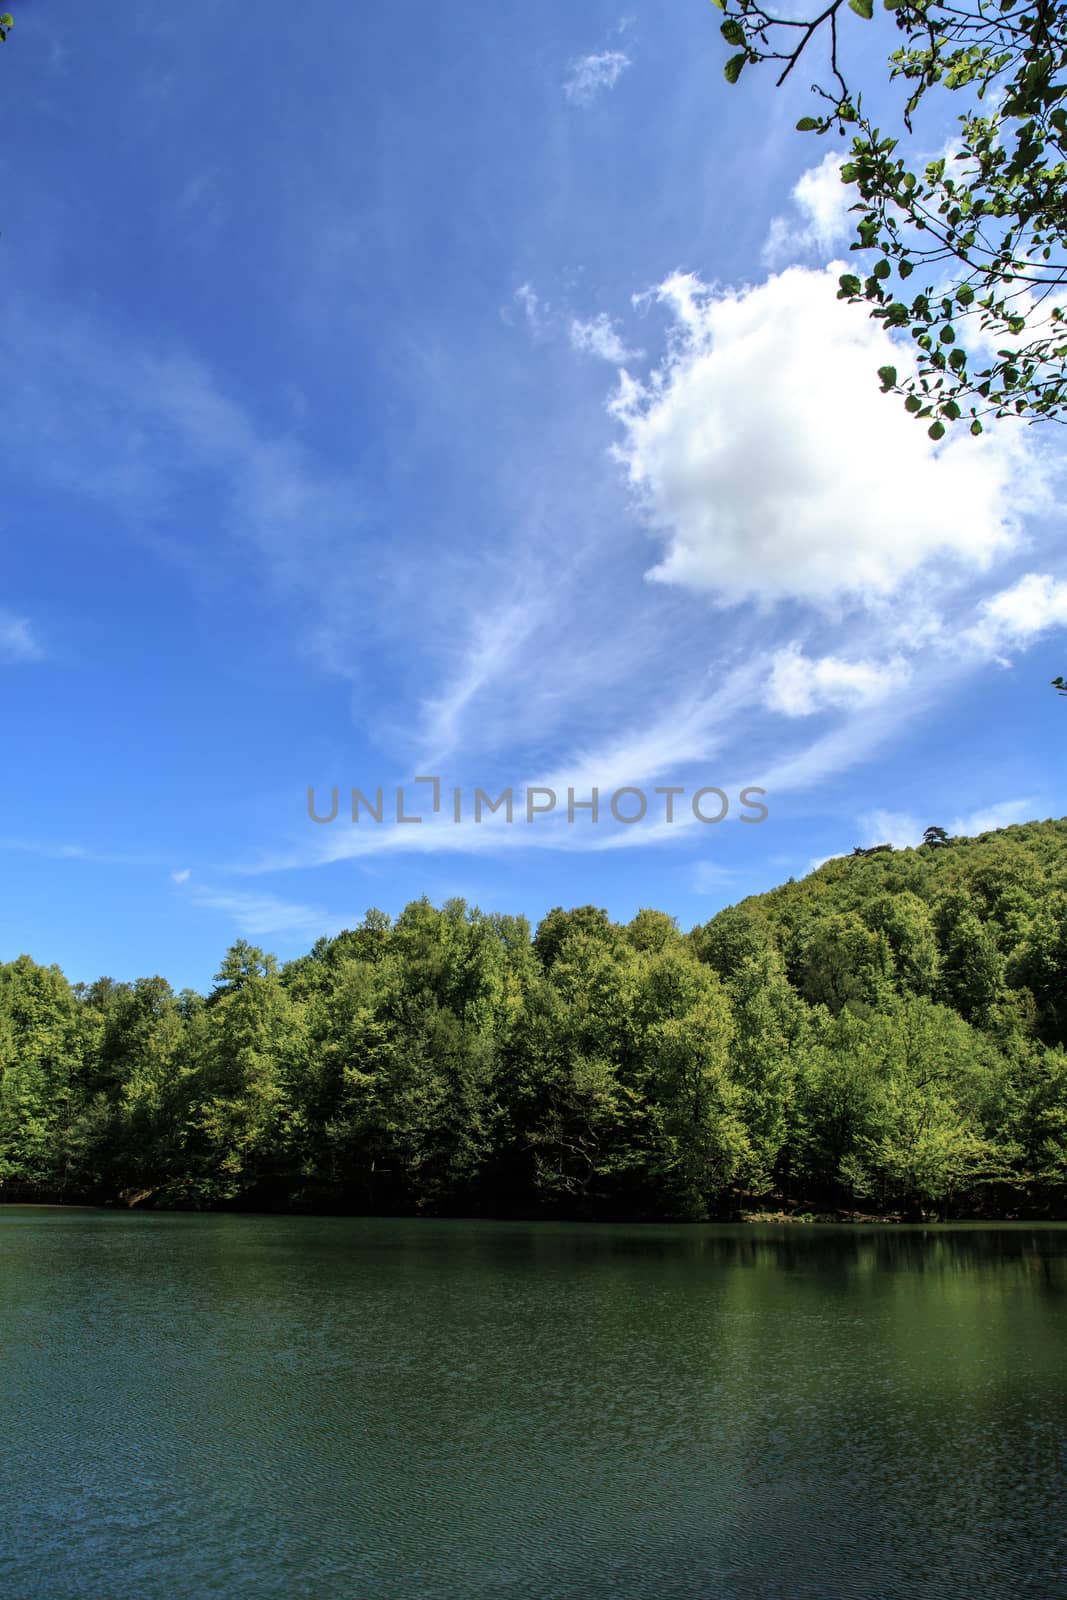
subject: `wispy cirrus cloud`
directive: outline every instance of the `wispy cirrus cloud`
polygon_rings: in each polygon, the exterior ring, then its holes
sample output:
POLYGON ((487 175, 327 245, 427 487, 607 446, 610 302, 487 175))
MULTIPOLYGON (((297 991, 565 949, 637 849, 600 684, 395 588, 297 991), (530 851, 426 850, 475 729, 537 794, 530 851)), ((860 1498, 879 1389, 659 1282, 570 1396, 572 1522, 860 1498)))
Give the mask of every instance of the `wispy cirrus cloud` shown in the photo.
POLYGON ((0 608, 0 662, 17 663, 35 662, 44 659, 45 652, 36 639, 29 619, 0 608))
POLYGON ((247 892, 237 889, 191 884, 185 891, 185 899, 197 908, 219 914, 228 920, 237 932, 250 938, 280 936, 295 940, 313 940, 325 934, 334 934, 358 920, 357 913, 346 919, 332 915, 319 905, 291 901, 269 893, 247 892))
POLYGON ((632 60, 625 52, 618 50, 607 50, 588 54, 572 61, 564 85, 564 92, 568 100, 579 107, 588 107, 601 93, 613 89, 622 75, 632 64, 632 60))
MULTIPOLYGON (((232 392, 215 368, 182 348, 123 337, 102 321, 57 304, 44 307, 15 298, 12 313, 0 327, 0 346, 12 398, 13 430, 24 472, 66 492, 106 506, 126 535, 186 572, 194 584, 204 580, 203 532, 174 515, 186 496, 196 493, 211 509, 210 536, 228 540, 231 558, 255 555, 245 577, 265 593, 288 599, 301 624, 293 629, 293 648, 320 660, 328 670, 345 674, 352 662, 352 618, 359 615, 364 638, 377 621, 388 619, 388 607, 367 604, 369 594, 382 592, 402 563, 402 554, 376 533, 368 493, 357 473, 326 464, 305 447, 296 433, 270 425, 232 392)), ((11 619, 10 644, 25 653, 36 645, 24 619, 11 619)))
MULTIPOLYGON (((872 383, 878 331, 841 308, 823 274, 794 270, 753 289, 715 294, 695 278, 675 275, 655 295, 671 319, 664 352, 645 379, 623 377, 606 405, 622 436, 617 452, 645 525, 664 553, 651 567, 641 523, 620 530, 618 517, 551 519, 539 506, 481 561, 476 582, 439 585, 449 624, 410 734, 422 771, 455 758, 467 777, 482 752, 519 787, 532 771, 557 788, 645 784, 692 771, 733 791, 750 782, 777 794, 809 787, 870 757, 906 716, 917 715, 935 691, 922 663, 932 632, 916 627, 914 650, 893 642, 911 614, 913 580, 928 590, 979 577, 1022 546, 1013 468, 1033 465, 1025 442, 972 441, 937 451, 904 417, 888 448, 878 430, 888 405, 872 383), (835 725, 788 741, 767 730, 767 711, 799 723, 818 711, 835 725), (736 624, 709 626, 710 608, 736 610, 736 624), (909 478, 907 519, 893 503, 902 475, 909 478), (772 612, 775 603, 794 607, 784 638, 772 612), (781 381, 765 382, 769 362, 781 381)), ((206 367, 183 356, 114 349, 87 324, 74 322, 72 347, 101 439, 118 416, 123 447, 102 470, 73 432, 61 466, 88 492, 148 514, 190 472, 213 482, 231 538, 262 553, 275 582, 313 600, 324 660, 343 660, 356 598, 371 595, 351 552, 361 513, 359 484, 351 476, 323 471, 293 438, 265 429, 206 367)), ((460 828, 429 823, 420 828, 335 831, 263 853, 262 870, 403 852, 497 852, 528 848, 599 851, 676 843, 697 824, 628 829, 460 828)), ((321 932, 323 910, 267 896, 241 907, 224 890, 176 880, 199 904, 238 916, 257 934, 288 913, 292 927, 321 932)), ((1039 583, 982 612, 1017 643, 1059 616, 1059 590, 1039 583)), ((570 325, 571 346, 614 363, 640 359, 610 316, 570 325)), ((387 585, 359 609, 372 629, 389 607, 387 585)), ((543 301, 525 284, 517 305, 527 321, 543 316, 543 301)), ((959 638, 955 614, 941 618, 943 638, 959 638)))
POLYGON ((524 282, 515 290, 510 304, 502 308, 501 314, 505 322, 513 324, 517 312, 531 337, 536 340, 544 338, 547 333, 551 311, 551 307, 537 292, 530 282, 524 282))
POLYGON ((150 867, 159 865, 159 856, 151 852, 114 851, 93 846, 87 846, 60 839, 46 839, 15 836, 0 836, 0 852, 8 851, 55 861, 124 867, 150 867))
POLYGON ((590 320, 572 319, 569 332, 571 346, 576 350, 594 355, 614 365, 621 365, 640 356, 641 352, 628 349, 614 323, 607 315, 603 313, 590 320))

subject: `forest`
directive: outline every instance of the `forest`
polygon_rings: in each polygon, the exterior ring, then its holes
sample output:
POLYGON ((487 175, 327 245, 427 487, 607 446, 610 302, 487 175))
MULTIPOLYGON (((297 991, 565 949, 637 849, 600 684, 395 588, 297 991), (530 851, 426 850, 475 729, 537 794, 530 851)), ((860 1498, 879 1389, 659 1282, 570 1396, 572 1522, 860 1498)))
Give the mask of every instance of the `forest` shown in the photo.
POLYGON ((393 920, 378 911, 287 964, 241 940, 225 954, 210 994, 173 990, 163 977, 75 984, 25 955, 0 966, 0 1197, 4 1200, 392 1214, 699 1220, 761 1214, 957 1218, 1067 1215, 1067 819, 953 839, 934 829, 918 849, 878 846, 828 861, 808 876, 732 906, 685 934, 667 913, 646 908, 622 926, 594 906, 552 910, 533 932, 525 918, 418 899, 393 920))

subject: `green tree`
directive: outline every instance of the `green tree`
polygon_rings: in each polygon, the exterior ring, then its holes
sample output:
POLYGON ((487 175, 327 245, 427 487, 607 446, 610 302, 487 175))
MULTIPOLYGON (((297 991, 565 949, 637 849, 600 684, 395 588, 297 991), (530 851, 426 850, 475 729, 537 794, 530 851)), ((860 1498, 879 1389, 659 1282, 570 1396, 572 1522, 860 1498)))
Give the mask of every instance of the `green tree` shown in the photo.
POLYGON ((75 1133, 80 1148, 79 1177, 81 1186, 91 1192, 157 1188, 176 1169, 175 1129, 171 1112, 171 1089, 177 1075, 185 1029, 180 1007, 167 980, 158 977, 137 979, 134 984, 92 985, 84 1005, 99 1009, 102 1019, 99 1041, 84 1075, 83 1108, 75 1133))
POLYGON ((230 948, 220 968, 209 1004, 190 1026, 186 1037, 194 1048, 194 1067, 181 1084, 185 1106, 183 1135, 185 1170, 174 1186, 178 1195, 204 1204, 233 1201, 284 1173, 289 1163, 287 1074, 292 1070, 298 1038, 298 1012, 280 980, 275 958, 241 939, 230 948))
POLYGON ((884 933, 869 929, 855 912, 814 917, 797 929, 792 945, 791 962, 797 989, 811 1004, 824 1004, 835 1016, 842 1008, 865 1009, 891 986, 893 973, 892 950, 884 933))
POLYGON ((932 996, 937 988, 940 974, 941 959, 935 927, 929 905, 912 891, 877 897, 866 912, 866 921, 870 927, 885 934, 892 952, 897 981, 900 988, 916 994, 932 996))
POLYGON ((781 956, 773 948, 742 960, 726 985, 733 1017, 734 1033, 730 1051, 730 1074, 740 1093, 739 1108, 751 1155, 746 1180, 755 1192, 767 1192, 777 1184, 787 1187, 791 1178, 789 1156, 795 1118, 798 1060, 808 1029, 808 1011, 787 980, 781 956))
POLYGON ((857 1191, 875 1197, 880 1209, 897 1202, 911 1216, 932 1203, 949 1202, 1004 1173, 1004 1157, 982 1127, 980 1109, 987 1092, 988 1053, 960 1017, 924 998, 910 996, 866 1023, 868 1051, 877 1063, 870 1106, 853 1151, 842 1162, 842 1173, 857 1191))
POLYGON ((1039 1046, 1027 1053, 1012 1085, 1012 1100, 1007 1135, 1019 1148, 1016 1182, 1028 1199, 1050 1214, 1062 1217, 1067 1199, 1067 1055, 1061 1047, 1046 1049, 1039 1046))
POLYGON ((671 946, 678 946, 682 941, 678 931, 676 919, 663 912, 648 908, 640 910, 625 930, 627 940, 636 950, 657 952, 671 946))
POLYGON ((64 1197, 77 1177, 77 1141, 73 1136, 85 1091, 86 1070, 99 1030, 99 1018, 80 1006, 59 967, 42 967, 25 954, 0 967, 0 1188, 4 1193, 64 1197))
POLYGON ((856 238, 850 248, 874 259, 868 271, 842 275, 839 298, 867 305, 887 329, 911 336, 913 355, 879 370, 883 392, 898 393, 935 439, 966 413, 973 433, 982 431, 982 417, 1059 418, 1067 395, 1067 327, 1059 300, 1067 273, 1067 107, 1067 6, 1040 0, 882 0, 897 35, 884 77, 902 88, 898 127, 887 133, 873 123, 861 89, 846 77, 844 28, 873 23, 875 0, 834 0, 810 17, 778 16, 760 0, 713 0, 726 14, 720 31, 733 50, 724 73, 735 84, 747 63, 774 61, 781 86, 806 52, 823 47, 825 80, 814 87, 820 107, 797 124, 802 132, 854 134, 841 177, 855 194, 856 238), (917 165, 918 150, 930 147, 930 133, 915 134, 914 121, 921 110, 936 116, 943 94, 960 106, 957 135, 948 153, 917 165), (912 138, 910 153, 900 154, 900 133, 912 138))
POLYGON ((742 1097, 728 1070, 728 1053, 732 1030, 729 1007, 723 994, 711 994, 683 1014, 656 1024, 648 1039, 651 1097, 655 1109, 659 1146, 651 1165, 651 1176, 662 1185, 668 1213, 699 1220, 750 1164, 750 1152, 742 1116, 742 1097))
POLYGON ((792 1168, 800 1186, 834 1198, 854 1196, 854 1161, 862 1135, 869 1125, 876 1096, 879 1065, 876 1052, 871 1049, 869 1021, 845 1008, 834 1017, 822 1006, 812 1014, 810 1031, 799 1057, 796 1096, 796 1126, 792 1142, 792 1168))
POLYGON ((966 1019, 983 1025, 990 1019, 991 1009, 1002 995, 1005 978, 1005 965, 993 927, 980 921, 973 909, 970 897, 961 893, 950 897, 937 908, 943 959, 940 987, 942 994, 966 1019))
POLYGON ((694 929, 691 938, 693 946, 700 959, 706 962, 725 979, 732 977, 746 961, 760 956, 775 944, 773 935, 764 918, 749 905, 726 907, 702 927, 694 929))
POLYGON ((605 914, 583 907, 573 919, 561 911, 549 913, 534 942, 535 951, 547 922, 550 931, 548 972, 530 987, 527 1003, 528 1047, 520 1050, 524 1105, 519 1113, 534 1164, 536 1191, 547 1199, 569 1198, 572 1204, 591 1209, 598 1196, 640 1189, 648 1151, 644 1099, 634 1079, 637 1022, 635 1012, 642 958, 623 942, 605 914))
POLYGON ((1028 989, 1037 1005, 1040 1031, 1044 1039, 1050 1043, 1067 1044, 1067 889, 1055 891, 1044 899, 1025 935, 1008 962, 1008 977, 1015 986, 1028 989))

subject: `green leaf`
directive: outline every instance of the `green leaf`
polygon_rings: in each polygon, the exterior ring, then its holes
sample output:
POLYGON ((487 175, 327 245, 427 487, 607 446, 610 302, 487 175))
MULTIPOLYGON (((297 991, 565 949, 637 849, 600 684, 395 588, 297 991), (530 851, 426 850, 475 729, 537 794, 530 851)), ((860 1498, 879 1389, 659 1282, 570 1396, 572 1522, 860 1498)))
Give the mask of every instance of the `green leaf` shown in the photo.
POLYGON ((858 15, 866 20, 871 20, 873 17, 873 0, 849 0, 849 7, 858 15))
POLYGON ((839 297, 858 295, 861 290, 861 283, 858 276, 851 274, 844 274, 839 279, 839 297))
POLYGON ((945 426, 939 419, 932 424, 928 430, 928 435, 932 440, 936 441, 942 438, 945 433, 945 426))
POLYGON ((809 116, 804 116, 796 124, 797 131, 815 131, 821 127, 820 120, 809 116))
POLYGON ((890 262, 884 258, 876 263, 873 268, 873 276, 877 279, 883 280, 889 277, 891 272, 890 262))
POLYGON ((897 383, 897 369, 893 366, 889 365, 878 368, 878 374, 883 386, 883 392, 887 391, 895 387, 897 383))
POLYGON ((747 60, 747 53, 742 51, 730 58, 724 66, 724 75, 728 83, 732 84, 736 83, 747 60))
POLYGON ((727 43, 735 45, 742 45, 746 42, 744 30, 740 23, 734 18, 728 18, 720 25, 720 33, 727 43))
POLYGON ((983 431, 983 425, 976 417, 970 426, 970 431, 972 435, 979 436, 983 431))
POLYGON ((905 409, 909 412, 914 414, 920 410, 921 402, 916 395, 912 394, 905 399, 905 409))

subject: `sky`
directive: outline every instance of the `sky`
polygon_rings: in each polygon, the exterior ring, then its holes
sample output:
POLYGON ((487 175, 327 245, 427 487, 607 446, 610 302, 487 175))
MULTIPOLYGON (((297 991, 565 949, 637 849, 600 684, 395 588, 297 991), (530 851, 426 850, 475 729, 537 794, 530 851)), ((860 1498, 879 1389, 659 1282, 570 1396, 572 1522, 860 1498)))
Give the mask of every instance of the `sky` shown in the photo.
MULTIPOLYGON (((537 6, 260 4, 252 14, 219 0, 123 6, 121 20, 70 0, 26 0, 0 58, 4 103, 0 358, 6 397, 0 537, 0 689, 6 781, 0 789, 0 960, 24 951, 82 981, 163 973, 177 986, 209 987, 227 945, 243 936, 289 960, 377 906, 393 915, 421 894, 538 919, 554 905, 598 904, 625 921, 646 905, 669 911, 684 929, 856 845, 915 843, 930 823, 964 834, 1061 813, 1067 707, 1047 685, 1067 664, 1067 593, 1058 433, 1011 424, 933 444, 874 377, 893 352, 877 323, 835 299, 850 235, 838 143, 795 132, 812 73, 779 92, 756 70, 728 89, 713 7, 539 0, 537 6), (698 821, 693 796, 721 789, 723 820, 698 821), (473 822, 475 789, 516 804, 473 822), (382 802, 382 823, 350 804, 353 787, 382 802), (600 814, 566 810, 598 789, 600 814)), ((850 17, 857 63, 876 61, 887 36, 850 17)), ((926 130, 936 155, 950 127, 926 130)))

